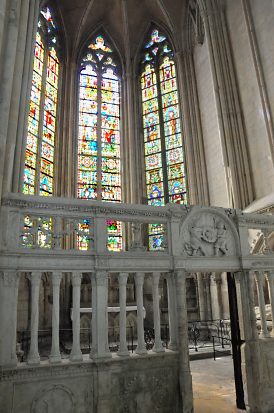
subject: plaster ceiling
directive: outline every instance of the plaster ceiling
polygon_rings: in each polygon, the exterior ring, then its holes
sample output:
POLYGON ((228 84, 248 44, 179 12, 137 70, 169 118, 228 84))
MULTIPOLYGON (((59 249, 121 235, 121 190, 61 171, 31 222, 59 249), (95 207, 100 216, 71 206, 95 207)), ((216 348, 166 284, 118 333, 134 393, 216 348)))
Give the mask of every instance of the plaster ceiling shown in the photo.
POLYGON ((62 19, 69 53, 76 53, 89 36, 99 27, 103 27, 110 36, 120 53, 124 56, 134 57, 138 48, 142 42, 151 22, 155 22, 161 24, 174 34, 182 32, 183 19, 187 0, 58 0, 59 13, 62 19))

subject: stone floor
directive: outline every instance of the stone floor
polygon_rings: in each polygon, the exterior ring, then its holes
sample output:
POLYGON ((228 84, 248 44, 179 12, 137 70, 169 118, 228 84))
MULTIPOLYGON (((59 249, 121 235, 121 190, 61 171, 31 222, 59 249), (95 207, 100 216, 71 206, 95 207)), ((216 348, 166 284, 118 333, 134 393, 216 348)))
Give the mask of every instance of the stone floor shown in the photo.
POLYGON ((233 372, 233 365, 231 356, 219 358, 214 361, 213 359, 193 360, 190 365, 192 374, 194 398, 194 413, 228 413, 245 412, 236 408, 235 397, 234 377, 233 372))

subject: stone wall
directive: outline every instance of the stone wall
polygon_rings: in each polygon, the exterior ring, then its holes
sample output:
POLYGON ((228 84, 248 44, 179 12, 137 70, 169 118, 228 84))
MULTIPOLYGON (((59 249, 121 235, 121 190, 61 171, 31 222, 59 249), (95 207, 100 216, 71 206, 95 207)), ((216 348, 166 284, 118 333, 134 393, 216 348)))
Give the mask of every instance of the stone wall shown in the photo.
POLYGON ((47 367, 42 365, 38 368, 25 367, 12 371, 3 372, 0 381, 0 403, 2 411, 6 413, 41 413, 45 411, 63 411, 67 413, 133 413, 142 411, 144 413, 178 413, 182 411, 179 400, 179 378, 177 368, 178 356, 175 352, 165 356, 155 355, 144 358, 136 356, 125 359, 117 357, 109 361, 96 363, 89 360, 83 364, 66 365, 47 367))
POLYGON ((209 58, 208 42, 205 39, 205 43, 201 46, 197 45, 194 50, 194 59, 197 82, 198 95, 201 114, 201 119, 203 134, 208 182, 210 202, 211 205, 220 206, 228 206, 228 199, 226 182, 224 165, 218 122, 216 104, 214 93, 212 75, 209 58))
POLYGON ((274 35, 273 23, 274 11, 273 2, 266 0, 260 1, 256 0, 250 2, 251 7, 250 14, 254 24, 254 30, 255 41, 257 41, 258 53, 257 58, 252 50, 252 40, 248 32, 248 22, 247 17, 242 4, 248 4, 248 1, 240 2, 237 0, 228 0, 226 3, 226 14, 233 56, 233 61, 235 66, 241 103, 242 108, 250 158, 250 162, 255 193, 255 198, 261 198, 274 190, 274 176, 273 161, 271 153, 271 146, 269 140, 269 123, 263 107, 262 87, 259 70, 264 79, 270 106, 268 108, 274 110, 274 95, 272 86, 274 81, 273 60, 274 53, 272 40, 274 35), (259 57, 259 61, 255 60, 259 57))

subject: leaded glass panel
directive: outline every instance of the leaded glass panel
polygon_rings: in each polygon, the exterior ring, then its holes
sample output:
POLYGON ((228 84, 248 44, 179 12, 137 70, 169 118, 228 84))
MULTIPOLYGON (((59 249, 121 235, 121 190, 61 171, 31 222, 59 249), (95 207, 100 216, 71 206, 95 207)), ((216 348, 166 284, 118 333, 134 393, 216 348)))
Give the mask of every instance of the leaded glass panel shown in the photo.
POLYGON ((25 162, 23 193, 28 194, 36 194, 47 196, 53 194, 54 176, 55 138, 58 94, 59 72, 59 60, 57 56, 55 31, 56 33, 56 28, 50 11, 47 7, 41 10, 36 37, 33 66, 32 83, 29 106, 28 126, 26 143, 25 162))
MULTIPOLYGON (((155 27, 151 32, 144 48, 140 81, 141 85, 144 143, 147 195, 149 205, 163 205, 168 202, 181 203, 187 203, 186 184, 183 147, 182 142, 181 123, 174 56, 167 37, 155 27)), ((163 228, 157 224, 149 225, 149 248, 153 250, 161 250, 163 246, 163 228)))
MULTIPOLYGON (((80 73, 79 102, 79 124, 78 147, 78 187, 77 194, 79 198, 88 199, 96 199, 111 202, 121 202, 121 172, 120 149, 120 81, 117 73, 114 52, 102 34, 96 36, 93 42, 87 47, 87 51, 82 60, 82 65, 80 73)), ((110 220, 111 224, 107 224, 108 232, 108 250, 117 251, 122 248, 122 227, 120 222, 110 220)))

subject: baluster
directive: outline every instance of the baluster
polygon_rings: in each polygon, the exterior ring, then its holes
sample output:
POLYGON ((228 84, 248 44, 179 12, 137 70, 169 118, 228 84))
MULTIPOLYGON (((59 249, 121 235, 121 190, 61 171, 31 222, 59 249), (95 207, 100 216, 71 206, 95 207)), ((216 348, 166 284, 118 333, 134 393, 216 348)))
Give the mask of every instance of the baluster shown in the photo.
POLYGON ((169 331, 170 339, 168 346, 169 350, 176 350, 177 346, 176 333, 176 302, 175 291, 176 293, 174 274, 168 274, 166 278, 167 282, 168 302, 169 327, 169 331))
POLYGON ((271 308, 272 326, 271 337, 274 337, 274 271, 269 271, 267 274, 267 278, 269 295, 271 308))
POLYGON ((28 356, 27 363, 31 365, 40 363, 40 358, 38 348, 38 339, 39 317, 39 295, 40 285, 42 273, 38 271, 33 271, 30 276, 31 284, 31 339, 30 348, 28 356))
POLYGON ((264 273, 262 272, 255 271, 255 277, 257 286, 258 296, 260 314, 261 322, 261 326, 260 337, 265 338, 269 337, 270 335, 267 328, 266 315, 265 306, 264 289, 263 291, 264 281, 264 273))
POLYGON ((144 274, 139 272, 135 274, 136 295, 137 307, 137 320, 138 342, 136 352, 138 354, 143 354, 147 352, 144 337, 144 322, 143 301, 143 292, 144 274))
POLYGON ((59 345, 59 323, 60 303, 59 305, 60 299, 60 284, 62 277, 62 272, 53 272, 52 275, 53 300, 52 313, 52 344, 50 358, 49 358, 51 363, 56 363, 61 362, 61 357, 59 345))
POLYGON ((73 342, 72 349, 70 355, 70 360, 74 362, 81 361, 83 358, 80 346, 80 291, 81 285, 82 273, 72 273, 73 298, 73 307, 72 311, 73 323, 73 342))
POLYGON ((164 350, 161 339, 161 333, 160 318, 159 297, 159 287, 160 273, 155 271, 152 275, 152 284, 153 306, 154 328, 155 338, 155 342, 153 347, 153 351, 156 352, 160 352, 164 351, 164 350))
POLYGON ((129 354, 127 346, 126 333, 126 291, 128 275, 127 273, 120 273, 119 276, 119 302, 120 308, 119 321, 120 341, 120 345, 118 354, 121 356, 126 356, 129 354))

